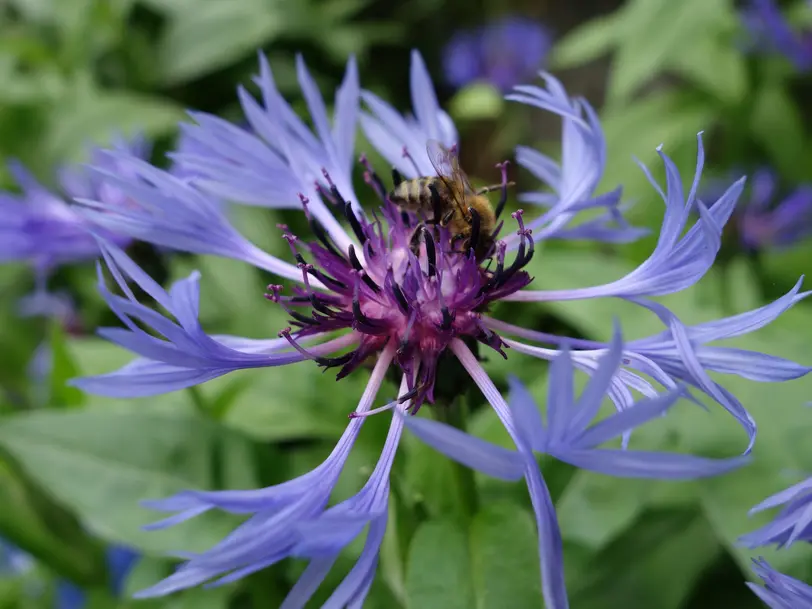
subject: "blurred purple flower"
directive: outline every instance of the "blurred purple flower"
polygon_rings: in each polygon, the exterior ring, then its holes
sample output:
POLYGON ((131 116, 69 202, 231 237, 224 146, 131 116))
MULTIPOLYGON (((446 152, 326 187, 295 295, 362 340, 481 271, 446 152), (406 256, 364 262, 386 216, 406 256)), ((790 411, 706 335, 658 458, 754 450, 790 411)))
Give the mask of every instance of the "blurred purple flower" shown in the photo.
MULTIPOLYGON (((435 375, 441 355, 455 355, 498 413, 519 451, 491 451, 476 466, 496 477, 527 480, 544 544, 554 543, 548 496, 531 452, 542 445, 521 435, 520 410, 509 411, 466 343, 478 342, 506 356, 505 345, 539 359, 555 360, 558 378, 572 365, 592 376, 590 404, 606 391, 620 412, 615 435, 623 435, 645 418, 640 413, 664 406, 675 394, 660 395, 643 373, 673 393, 682 379, 712 396, 733 413, 754 440, 756 426, 735 398, 708 379, 706 369, 779 381, 808 370, 762 354, 706 347, 708 341, 749 332, 769 322, 805 294, 794 293, 760 311, 688 328, 667 310, 647 298, 680 291, 696 283, 715 261, 722 230, 744 185, 739 179, 708 208, 695 197, 704 162, 701 138, 693 183, 686 199, 678 169, 663 152, 668 187, 665 193, 643 168, 667 208, 659 240, 650 258, 628 276, 601 286, 562 291, 526 291, 535 241, 567 236, 571 221, 586 209, 615 209, 620 191, 594 196, 605 165, 605 142, 596 115, 584 101, 570 98, 556 79, 546 75, 546 87, 520 86, 510 98, 559 114, 564 120, 561 163, 524 148, 524 163, 555 191, 535 202, 548 209, 527 224, 518 210, 495 229, 492 248, 478 257, 476 239, 463 252, 444 226, 419 227, 422 218, 392 205, 384 182, 362 156, 366 183, 381 201, 378 211, 368 215, 358 206, 351 177, 358 117, 370 143, 394 166, 393 180, 435 175, 426 147, 431 139, 450 147, 457 145, 457 128, 439 105, 422 58, 414 52, 410 73, 413 115, 404 116, 375 95, 361 90, 352 60, 336 96, 332 124, 322 98, 302 60, 297 61, 299 80, 315 128, 310 130, 278 93, 267 62, 260 61, 261 103, 240 89, 240 99, 251 129, 242 129, 214 116, 194 113, 197 124, 183 127, 196 146, 174 155, 194 177, 178 177, 118 151, 107 158, 127 170, 116 175, 102 168, 98 173, 137 204, 126 208, 88 197, 82 214, 109 230, 175 249, 233 257, 295 282, 291 295, 272 283, 265 297, 288 312, 291 328, 281 329, 280 337, 262 340, 206 334, 199 324, 199 275, 195 273, 165 291, 115 245, 102 241, 102 254, 122 296, 110 292, 99 269, 99 290, 125 327, 102 329, 101 335, 141 356, 117 372, 73 381, 89 392, 117 397, 147 396, 189 387, 239 369, 286 365, 311 360, 323 367, 338 367, 341 379, 372 357, 377 363, 342 439, 321 466, 297 479, 267 489, 205 493, 188 491, 150 505, 175 514, 159 524, 169 526, 214 508, 250 515, 247 521, 206 553, 190 556, 177 572, 142 595, 158 596, 214 579, 223 584, 294 555, 312 560, 282 608, 302 607, 326 574, 341 549, 368 527, 367 543, 357 564, 334 594, 334 606, 361 606, 370 587, 386 522, 389 474, 405 417, 434 400, 435 375), (655 312, 669 330, 625 347, 621 366, 598 364, 621 347, 589 342, 569 354, 501 338, 488 306, 502 300, 537 302, 619 296, 655 312), (219 211, 215 198, 251 205, 301 209, 313 232, 310 240, 300 239, 285 226, 279 226, 295 265, 271 256, 243 238, 219 211), (366 415, 395 410, 380 461, 364 489, 344 503, 327 508, 330 495, 366 415), (385 372, 392 366, 401 374, 401 387, 396 401, 373 408, 385 372), (137 302, 126 280, 136 282, 166 313, 137 302), (651 405, 636 407, 632 391, 651 397, 651 405), (700 218, 686 230, 691 213, 697 208, 700 218)), ((586 459, 596 445, 551 432, 544 450, 575 463, 602 466, 586 459)), ((553 559, 543 561, 545 599, 550 609, 567 608, 562 576, 553 559)), ((678 462, 692 475, 716 472, 706 461, 684 457, 678 462)), ((647 473, 677 477, 672 462, 652 457, 647 473)), ((609 228, 587 223, 581 238, 604 238, 609 228)), ((621 456, 606 456, 615 473, 635 469, 621 456)), ((499 214, 507 197, 505 164, 500 165, 502 182, 499 214)), ((520 337, 533 332, 511 326, 508 331, 520 337)), ((556 348, 569 339, 553 338, 556 348)))
POLYGON ((443 50, 443 64, 446 80, 457 89, 474 81, 486 81, 505 93, 531 77, 543 66, 552 45, 552 35, 545 27, 531 20, 516 16, 507 16, 476 29, 456 32, 443 50))
POLYGON ((798 71, 804 73, 812 69, 812 31, 805 30, 797 31, 787 22, 778 5, 776 0, 750 0, 741 14, 742 20, 750 35, 753 48, 758 51, 779 53, 788 59, 798 71))
MULTIPOLYGON (((812 184, 801 184, 784 197, 779 196, 778 176, 771 169, 761 168, 753 173, 749 189, 745 191, 746 198, 733 214, 731 228, 743 248, 748 251, 754 252, 763 250, 787 248, 812 235, 812 184)), ((713 180, 702 192, 700 199, 714 197, 723 186, 725 180, 713 180)))
POLYGON ((747 581, 747 586, 771 609, 812 609, 812 586, 777 571, 770 566, 764 559, 754 559, 754 572, 765 582, 763 587, 747 581))
POLYGON ((742 536, 738 541, 745 547, 752 548, 774 544, 780 547, 789 546, 798 541, 812 542, 812 477, 782 491, 768 498, 754 507, 750 511, 751 515, 768 509, 784 506, 772 522, 752 532, 742 536))

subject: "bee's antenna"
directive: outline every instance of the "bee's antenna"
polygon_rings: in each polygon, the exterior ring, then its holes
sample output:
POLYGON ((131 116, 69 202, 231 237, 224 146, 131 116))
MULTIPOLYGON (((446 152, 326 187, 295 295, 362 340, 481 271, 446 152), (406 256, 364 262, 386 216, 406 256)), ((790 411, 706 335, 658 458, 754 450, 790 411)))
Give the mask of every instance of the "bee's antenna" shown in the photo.
POLYGON ((473 207, 469 207, 468 211, 471 215, 471 236, 468 244, 470 250, 476 251, 478 243, 481 224, 481 219, 479 214, 473 207))

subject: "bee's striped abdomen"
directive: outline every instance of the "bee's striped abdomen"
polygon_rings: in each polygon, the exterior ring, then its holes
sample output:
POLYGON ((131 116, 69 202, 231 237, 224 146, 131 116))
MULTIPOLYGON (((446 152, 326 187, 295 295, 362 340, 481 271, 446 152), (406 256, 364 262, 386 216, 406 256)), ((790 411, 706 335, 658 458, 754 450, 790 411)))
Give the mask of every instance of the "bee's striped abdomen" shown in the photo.
POLYGON ((389 197, 392 203, 409 211, 416 211, 420 209, 429 210, 431 203, 431 194, 429 187, 437 178, 425 177, 415 179, 405 180, 396 186, 390 194, 389 197))

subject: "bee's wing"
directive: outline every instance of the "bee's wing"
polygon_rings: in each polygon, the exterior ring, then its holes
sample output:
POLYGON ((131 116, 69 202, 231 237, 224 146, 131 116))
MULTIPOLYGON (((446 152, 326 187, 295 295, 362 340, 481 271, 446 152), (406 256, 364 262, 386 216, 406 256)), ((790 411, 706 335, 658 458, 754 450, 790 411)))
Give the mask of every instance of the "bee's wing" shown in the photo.
MULTIPOLYGON (((437 174, 445 183, 451 195, 459 198, 463 198, 466 192, 471 192, 472 188, 464 171, 461 169, 458 155, 455 150, 450 150, 441 143, 435 140, 428 140, 427 145, 427 151, 428 157, 437 174)), ((461 199, 459 203, 465 203, 461 199)))

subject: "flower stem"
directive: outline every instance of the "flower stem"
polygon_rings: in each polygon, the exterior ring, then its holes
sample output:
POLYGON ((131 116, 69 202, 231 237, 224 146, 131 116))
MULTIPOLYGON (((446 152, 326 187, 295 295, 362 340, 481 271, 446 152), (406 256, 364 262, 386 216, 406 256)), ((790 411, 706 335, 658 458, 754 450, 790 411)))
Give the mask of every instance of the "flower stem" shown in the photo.
MULTIPOLYGON (((473 470, 456 461, 452 461, 452 468, 461 505, 461 513, 468 519, 472 518, 478 510, 479 500, 473 470)), ((467 418, 468 410, 465 396, 458 396, 450 405, 440 404, 431 409, 437 419, 462 431, 466 429, 465 422, 467 418)))

